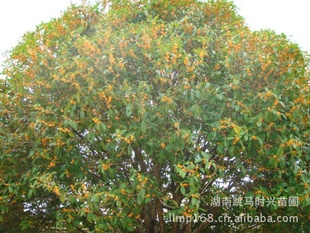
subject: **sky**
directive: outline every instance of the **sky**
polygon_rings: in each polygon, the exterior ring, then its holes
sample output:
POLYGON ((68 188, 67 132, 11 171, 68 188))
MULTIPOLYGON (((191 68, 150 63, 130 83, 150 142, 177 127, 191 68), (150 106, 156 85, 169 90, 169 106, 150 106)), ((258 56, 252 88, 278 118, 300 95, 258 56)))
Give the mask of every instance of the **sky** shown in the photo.
POLYGON ((235 0, 234 3, 238 7, 238 11, 245 19, 246 24, 253 30, 266 29, 271 29, 279 33, 285 33, 291 41, 300 45, 302 50, 306 51, 310 53, 310 32, 309 28, 310 18, 310 0, 235 0))
MULTIPOLYGON (((310 0, 233 0, 239 12, 245 19, 246 24, 253 30, 266 29, 270 29, 274 30, 278 33, 284 33, 289 36, 290 40, 300 45, 302 50, 310 52, 310 32, 308 24, 310 23, 310 13, 309 15, 310 4, 310 0)), ((59 17, 64 10, 72 3, 80 3, 82 0, 12 0, 8 1, 4 0, 0 0, 0 27, 1 31, 0 38, 0 70, 4 57, 4 53, 16 45, 23 34, 30 30, 34 30, 35 26, 43 22, 47 22, 52 18, 59 17)))

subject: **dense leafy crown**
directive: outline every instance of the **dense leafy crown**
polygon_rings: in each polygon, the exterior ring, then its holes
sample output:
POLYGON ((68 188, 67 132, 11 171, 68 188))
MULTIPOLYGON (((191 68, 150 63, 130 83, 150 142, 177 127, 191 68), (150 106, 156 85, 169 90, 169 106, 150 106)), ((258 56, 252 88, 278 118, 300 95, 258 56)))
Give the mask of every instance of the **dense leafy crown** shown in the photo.
POLYGON ((1 81, 0 92, 0 162, 0 206, 2 213, 2 230, 8 232, 20 231, 19 227, 30 232, 38 231, 99 232, 226 232, 230 231, 263 232, 300 232, 309 230, 310 201, 309 192, 310 143, 309 110, 309 78, 307 58, 296 45, 287 40, 285 36, 267 30, 255 32, 248 29, 232 3, 224 1, 164 0, 134 1, 118 0, 108 4, 103 1, 93 6, 72 6, 59 18, 39 25, 35 31, 27 33, 12 51, 4 72, 6 78, 1 81), (232 217, 245 215, 255 216, 259 214, 271 216, 298 216, 300 223, 232 222, 210 221, 224 215, 232 217), (291 196, 298 197, 298 206, 260 205, 245 205, 246 199, 261 200, 288 200, 291 196), (214 205, 214 198, 233 201, 242 198, 242 205, 214 205), (204 216, 210 219, 186 223, 181 221, 182 217, 204 216), (172 221, 170 216, 177 216, 179 221, 172 221))

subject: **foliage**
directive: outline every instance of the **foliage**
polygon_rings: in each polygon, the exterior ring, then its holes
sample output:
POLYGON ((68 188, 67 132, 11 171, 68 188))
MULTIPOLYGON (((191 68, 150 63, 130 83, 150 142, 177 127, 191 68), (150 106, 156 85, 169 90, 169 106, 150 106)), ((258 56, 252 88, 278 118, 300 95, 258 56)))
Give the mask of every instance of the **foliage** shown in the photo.
POLYGON ((93 6, 73 6, 64 13, 62 17, 39 25, 35 31, 27 33, 12 51, 4 72, 7 78, 1 81, 0 107, 1 121, 0 139, 1 147, 0 207, 2 212, 2 230, 8 232, 19 231, 18 227, 9 224, 15 213, 20 218, 19 227, 29 232, 65 229, 69 232, 222 232, 226 231, 251 232, 300 232, 309 230, 310 200, 309 172, 310 162, 309 77, 307 56, 284 36, 268 30, 255 32, 249 30, 231 2, 219 1, 202 2, 193 0, 168 1, 164 0, 136 1, 116 0, 109 6, 103 1, 93 6), (233 222, 210 221, 224 215, 233 218, 246 213, 252 216, 298 216, 299 223, 233 222), (271 200, 298 197, 298 206, 260 205, 244 205, 247 198, 271 200), (231 201, 243 197, 241 205, 211 205, 215 198, 231 201), (170 221, 172 216, 186 217, 203 216, 207 218, 192 222, 170 221))

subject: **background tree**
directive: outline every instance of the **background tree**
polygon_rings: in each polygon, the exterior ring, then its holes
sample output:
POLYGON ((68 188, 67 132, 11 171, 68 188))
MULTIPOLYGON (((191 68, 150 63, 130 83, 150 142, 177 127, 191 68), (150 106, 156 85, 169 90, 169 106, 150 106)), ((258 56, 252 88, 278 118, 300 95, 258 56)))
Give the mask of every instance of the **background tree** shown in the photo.
POLYGON ((35 31, 27 33, 12 51, 4 73, 7 78, 1 81, 1 128, 0 132, 1 152, 1 191, 2 231, 11 232, 21 230, 9 224, 15 214, 20 218, 19 227, 29 232, 61 229, 71 232, 230 232, 300 232, 309 230, 309 169, 310 165, 309 124, 309 87, 308 58, 297 46, 286 39, 285 35, 278 35, 269 30, 254 32, 249 30, 231 2, 219 1, 200 2, 192 0, 170 1, 163 0, 119 1, 107 4, 103 1, 93 6, 71 7, 60 18, 39 25, 35 31), (245 214, 251 216, 298 216, 299 223, 233 222, 218 222, 219 215, 234 218, 245 214), (188 218, 201 215, 199 221, 181 222, 188 218), (296 206, 287 201, 293 197, 299 197, 296 206))

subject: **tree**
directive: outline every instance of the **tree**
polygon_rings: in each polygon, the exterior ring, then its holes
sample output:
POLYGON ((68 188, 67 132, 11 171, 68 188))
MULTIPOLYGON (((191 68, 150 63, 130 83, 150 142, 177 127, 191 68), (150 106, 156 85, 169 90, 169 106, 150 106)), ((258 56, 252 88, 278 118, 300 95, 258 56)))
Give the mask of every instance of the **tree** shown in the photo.
POLYGON ((54 231, 58 229, 69 232, 228 232, 306 232, 309 228, 310 201, 309 172, 310 163, 309 90, 308 56, 284 36, 269 30, 253 32, 247 27, 231 2, 223 1, 165 0, 115 1, 108 5, 103 1, 91 6, 72 6, 59 18, 39 25, 35 31, 27 33, 13 50, 3 72, 7 78, 1 81, 1 128, 0 132, 1 152, 1 195, 2 231, 21 230, 8 224, 13 216, 6 213, 18 213, 20 219, 19 227, 27 231, 54 231), (263 219, 257 220, 257 216, 283 217, 282 221, 269 223, 263 219), (298 223, 292 223, 292 216, 298 217, 298 223), (248 220, 242 220, 240 216, 246 216, 248 220))

